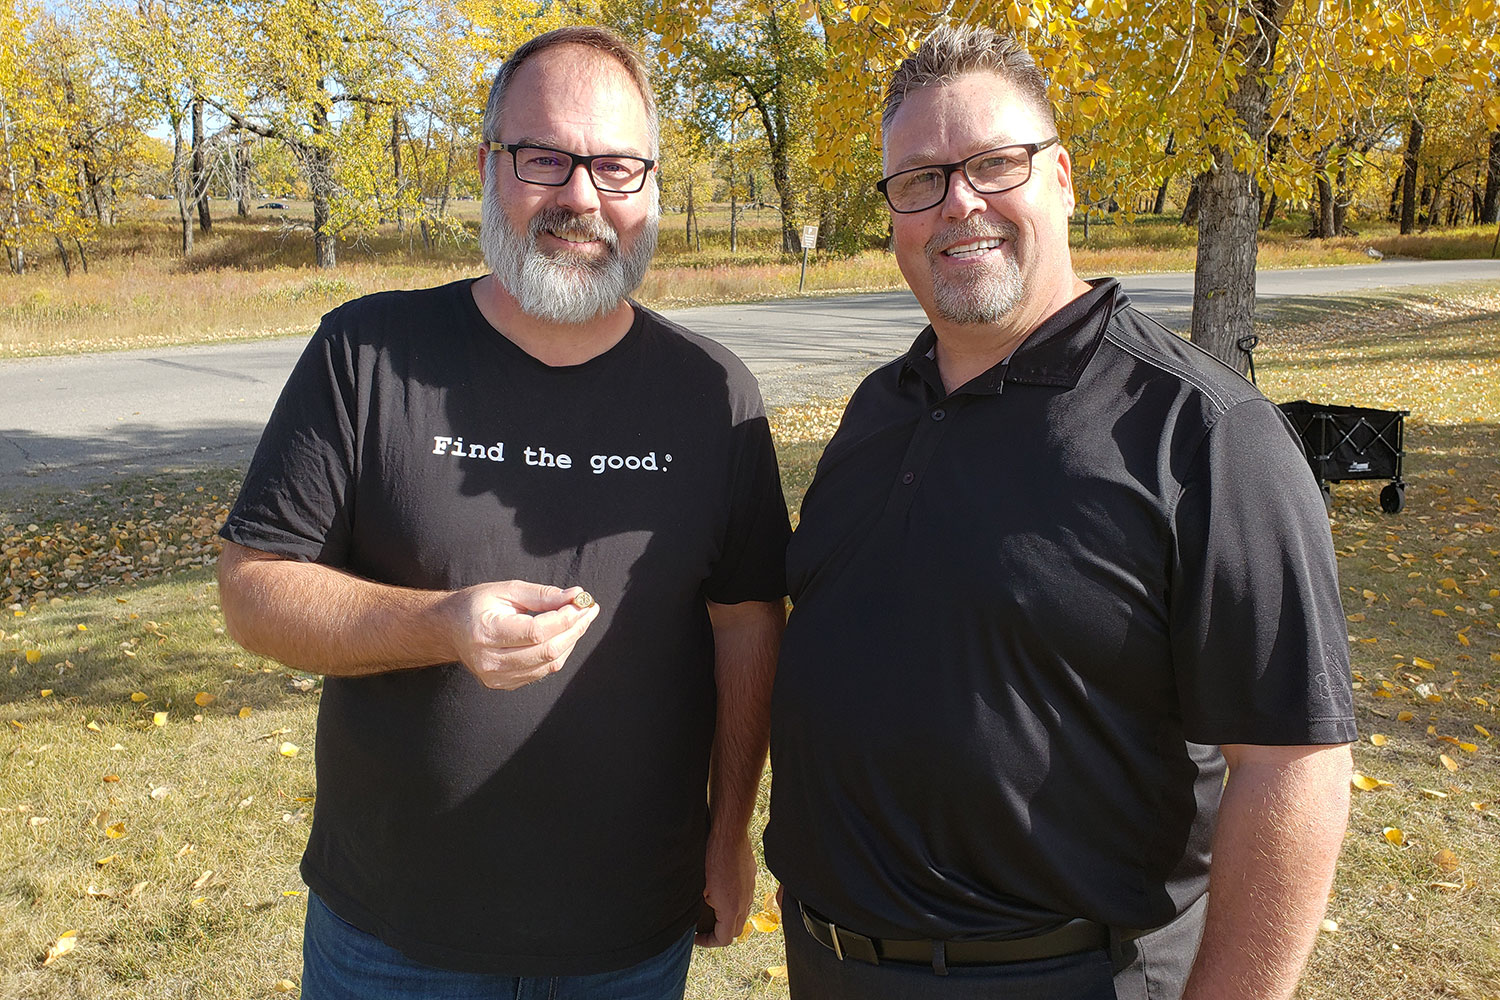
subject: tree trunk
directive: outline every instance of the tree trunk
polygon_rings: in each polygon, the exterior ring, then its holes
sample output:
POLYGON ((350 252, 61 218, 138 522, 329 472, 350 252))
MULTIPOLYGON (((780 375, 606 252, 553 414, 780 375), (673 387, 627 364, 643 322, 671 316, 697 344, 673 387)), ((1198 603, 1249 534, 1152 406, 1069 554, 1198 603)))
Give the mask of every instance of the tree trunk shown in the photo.
POLYGON ((690 172, 687 181, 687 196, 685 216, 685 249, 690 251, 692 247, 694 212, 694 182, 690 172))
POLYGON ((174 122, 174 143, 172 172, 181 232, 181 250, 184 258, 190 257, 193 249, 192 211, 192 198, 187 160, 188 154, 184 147, 181 124, 180 120, 174 122))
POLYGON ((1330 238, 1335 235, 1334 206, 1334 188, 1328 172, 1328 151, 1327 147, 1319 152, 1315 162, 1315 176, 1317 196, 1315 201, 1313 225, 1311 235, 1316 238, 1330 238))
POLYGON ((405 221, 401 198, 403 182, 401 147, 401 121, 399 110, 393 106, 391 114, 391 138, 390 145, 393 167, 394 192, 396 197, 395 220, 398 235, 405 233, 405 221))
POLYGON ((200 231, 206 234, 212 230, 211 208, 209 201, 209 179, 207 175, 204 145, 205 141, 204 126, 204 100, 200 97, 195 97, 192 102, 192 166, 191 183, 193 196, 196 200, 200 231))
MULTIPOLYGON (((1190 338, 1240 373, 1248 372, 1248 355, 1237 345, 1253 333, 1258 226, 1261 207, 1260 191, 1254 175, 1235 169, 1231 151, 1215 147, 1213 166, 1199 178, 1200 199, 1194 297, 1190 338)), ((1292 0, 1256 0, 1251 9, 1255 17, 1241 43, 1245 70, 1228 104, 1258 148, 1265 142, 1265 122, 1270 86, 1266 76, 1273 62, 1281 28, 1292 0)))
POLYGON ((1401 185, 1401 201, 1399 231, 1402 235, 1410 234, 1415 229, 1417 198, 1417 181, 1418 161, 1424 134, 1424 126, 1418 114, 1414 112, 1410 126, 1408 141, 1403 154, 1403 169, 1401 185))
POLYGON ((72 268, 71 261, 66 248, 60 237, 54 234, 53 238, 55 245, 57 251, 65 272, 65 277, 71 277, 72 273, 72 268))
POLYGON ((1196 226, 1199 220, 1201 187, 1203 176, 1193 178, 1180 218, 1180 224, 1186 227, 1196 226))
POLYGON ((26 269, 25 252, 21 241, 23 236, 18 201, 15 195, 17 187, 14 159, 11 146, 11 122, 6 101, 0 95, 0 145, 3 149, 7 167, 8 189, 11 194, 9 207, 10 237, 6 242, 8 261, 14 274, 24 274, 26 269))
POLYGON ((1264 230, 1269 228, 1274 218, 1279 202, 1279 195, 1273 190, 1267 200, 1267 205, 1260 228, 1264 230))
POLYGON ((325 269, 335 267, 337 263, 336 240, 329 227, 332 190, 331 155, 326 149, 317 148, 308 150, 307 156, 310 192, 313 210, 313 223, 316 266, 325 269))
POLYGON ((1339 166, 1334 186, 1333 233, 1336 237, 1345 235, 1347 215, 1352 196, 1348 193, 1348 151, 1343 151, 1338 158, 1339 166))
POLYGON ((1484 224, 1493 223, 1500 223, 1500 127, 1490 135, 1486 177, 1480 222, 1484 224))
POLYGON ((242 219, 248 218, 250 210, 250 180, 251 164, 250 143, 243 134, 235 145, 234 162, 237 194, 237 216, 242 219))
MULTIPOLYGON (((313 208, 314 243, 316 266, 323 269, 336 267, 336 239, 329 227, 331 202, 335 188, 332 167, 332 151, 326 146, 320 144, 328 132, 327 104, 319 103, 314 108, 312 117, 314 144, 306 147, 305 162, 309 177, 310 194, 313 208)), ((316 85, 321 92, 324 88, 324 81, 320 79, 316 85)))

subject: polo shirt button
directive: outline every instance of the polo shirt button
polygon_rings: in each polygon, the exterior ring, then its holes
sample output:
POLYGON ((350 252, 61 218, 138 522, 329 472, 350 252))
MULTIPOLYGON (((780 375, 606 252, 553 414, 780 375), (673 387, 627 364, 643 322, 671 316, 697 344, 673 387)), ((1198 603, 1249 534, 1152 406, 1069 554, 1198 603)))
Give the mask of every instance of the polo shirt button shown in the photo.
POLYGON ((940 408, 933 410, 931 415, 933 420, 940 421, 944 419, 946 414, 944 409, 940 408))
POLYGON ((907 472, 903 474, 901 479, 902 483, 908 485, 914 482, 915 476, 913 472, 907 472))

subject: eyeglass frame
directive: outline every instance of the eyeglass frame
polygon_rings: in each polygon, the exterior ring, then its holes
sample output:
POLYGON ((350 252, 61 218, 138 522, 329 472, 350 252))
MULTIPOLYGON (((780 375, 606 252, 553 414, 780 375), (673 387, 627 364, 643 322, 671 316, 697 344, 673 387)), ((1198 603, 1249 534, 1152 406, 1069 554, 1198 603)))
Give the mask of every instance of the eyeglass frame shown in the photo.
POLYGON ((487 141, 481 144, 491 152, 505 152, 511 155, 513 171, 518 181, 539 186, 562 187, 567 185, 580 165, 584 166, 586 174, 597 191, 610 194, 637 194, 645 188, 646 180, 658 164, 660 160, 628 154, 616 154, 610 153, 585 156, 568 151, 531 142, 508 143, 493 141, 487 141), (560 181, 552 183, 521 178, 515 152, 523 148, 536 149, 558 154, 569 158, 570 164, 560 181), (602 188, 592 171, 593 162, 599 159, 612 159, 633 160, 644 164, 639 186, 629 189, 602 188))
POLYGON ((1023 143, 1010 143, 980 151, 960 161, 942 164, 926 164, 893 173, 876 182, 875 187, 885 198, 892 212, 899 214, 914 214, 929 210, 943 203, 949 194, 952 174, 962 169, 966 180, 977 194, 999 194, 1023 186, 1031 179, 1035 154, 1060 142, 1060 136, 1054 136, 1041 142, 1023 143), (1027 176, 1015 184, 991 190, 982 189, 969 174, 967 165, 974 160, 1000 150, 1020 148, 1027 151, 1027 176), (941 195, 931 204, 915 209, 898 209, 891 200, 888 190, 889 182, 904 174, 940 168, 944 175, 944 185, 941 195))

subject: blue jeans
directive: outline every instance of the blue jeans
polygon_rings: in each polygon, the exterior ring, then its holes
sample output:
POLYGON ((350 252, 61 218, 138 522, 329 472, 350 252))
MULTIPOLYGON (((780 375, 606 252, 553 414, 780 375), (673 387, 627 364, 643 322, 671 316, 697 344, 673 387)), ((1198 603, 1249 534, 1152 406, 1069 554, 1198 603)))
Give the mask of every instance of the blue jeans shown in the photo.
POLYGON ((521 977, 452 971, 419 964, 376 938, 342 920, 310 891, 304 938, 304 963, 301 993, 303 1000, 682 1000, 694 937, 691 931, 659 955, 624 970, 592 975, 555 977, 521 977))

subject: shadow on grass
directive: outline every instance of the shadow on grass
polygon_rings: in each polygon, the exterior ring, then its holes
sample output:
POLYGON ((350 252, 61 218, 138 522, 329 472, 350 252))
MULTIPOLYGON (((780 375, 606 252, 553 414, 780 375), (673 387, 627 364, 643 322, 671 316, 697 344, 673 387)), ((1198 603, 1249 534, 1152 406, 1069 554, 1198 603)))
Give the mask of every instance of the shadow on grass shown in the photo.
POLYGON ((132 587, 114 587, 55 606, 47 606, 5 623, 16 632, 0 646, 0 665, 9 661, 9 672, 0 672, 0 702, 19 723, 71 709, 102 723, 150 722, 156 712, 167 711, 172 715, 233 715, 246 707, 259 712, 313 696, 316 680, 244 651, 224 633, 212 568, 202 568, 132 587))

